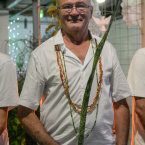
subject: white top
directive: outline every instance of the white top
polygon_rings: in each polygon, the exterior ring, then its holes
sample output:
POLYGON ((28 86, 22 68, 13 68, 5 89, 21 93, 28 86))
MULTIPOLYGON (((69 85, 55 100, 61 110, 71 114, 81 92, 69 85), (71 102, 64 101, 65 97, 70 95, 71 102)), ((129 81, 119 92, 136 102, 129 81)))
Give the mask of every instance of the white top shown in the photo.
MULTIPOLYGON (((78 104, 82 104, 84 94, 86 85, 91 72, 94 56, 91 43, 85 59, 84 64, 82 64, 75 54, 65 47, 61 32, 60 30, 55 37, 51 38, 42 44, 36 49, 32 52, 29 64, 26 78, 19 102, 19 104, 35 110, 38 108, 41 97, 44 92, 45 100, 41 108, 41 121, 48 133, 58 142, 62 145, 77 145, 78 137, 76 137, 74 130, 70 113, 70 109, 69 102, 67 98, 61 81, 59 68, 58 64, 55 50, 54 45, 59 44, 61 45, 61 51, 64 53, 67 72, 70 94, 72 101, 78 104)), ((84 145, 92 145, 96 144, 103 145, 112 145, 114 142, 112 130, 114 119, 114 114, 112 105, 112 101, 116 102, 131 95, 130 90, 125 77, 122 71, 114 48, 110 43, 106 42, 104 48, 102 52, 102 56, 103 76, 102 89, 100 94, 99 105, 97 120, 96 124, 90 136, 85 140, 84 145)), ((96 114, 96 108, 93 112, 87 115, 85 135, 90 131, 94 123, 95 118, 96 114)), ((95 97, 97 86, 96 74, 94 77, 89 103, 91 105, 95 97)), ((73 116, 75 124, 76 129, 78 130, 80 121, 80 115, 73 110, 73 116)), ((99 44, 100 39, 92 34, 92 41, 95 49, 94 37, 96 38, 99 44)))
MULTIPOLYGON (((17 88, 17 83, 16 70, 13 62, 7 55, 0 53, 0 107, 9 107, 9 110, 13 108, 15 106, 17 106, 18 95, 17 88)), ((8 135, 7 130, 6 128, 0 137, 0 145, 6 145, 9 139, 8 140, 8 135)))
MULTIPOLYGON (((144 97, 145 99, 145 48, 140 48, 135 54, 131 62, 128 74, 128 82, 130 86, 133 91, 133 95, 131 96, 144 97)), ((138 117, 134 111, 135 104, 135 100, 133 100, 133 116, 132 120, 133 120, 132 136, 132 145, 145 144, 145 131, 142 126, 140 122, 138 117)))

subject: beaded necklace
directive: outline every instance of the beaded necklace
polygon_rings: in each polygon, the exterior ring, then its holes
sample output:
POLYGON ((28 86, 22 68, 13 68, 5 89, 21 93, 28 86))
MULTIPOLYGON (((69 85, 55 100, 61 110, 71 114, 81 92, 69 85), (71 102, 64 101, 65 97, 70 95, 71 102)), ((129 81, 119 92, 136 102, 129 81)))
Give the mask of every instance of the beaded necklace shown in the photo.
MULTIPOLYGON (((59 66, 60 71, 60 75, 63 86, 65 90, 65 92, 69 100, 70 108, 70 112, 72 120, 73 126, 77 137, 79 135, 75 126, 73 117, 72 112, 72 108, 74 108, 74 110, 80 114, 81 114, 81 112, 76 106, 80 107, 81 109, 82 105, 80 105, 73 103, 70 96, 69 89, 67 74, 65 62, 65 58, 63 53, 62 53, 60 53, 60 49, 59 45, 55 45, 55 49, 57 57, 57 61, 59 66), (61 54, 62 54, 62 56, 61 58, 61 54), (63 57, 63 60, 62 58, 63 57)), ((93 126, 91 130, 87 135, 86 138, 90 135, 96 123, 98 110, 98 102, 99 94, 101 89, 102 77, 103 73, 101 61, 101 57, 99 57, 99 82, 98 80, 97 69, 96 69, 97 85, 97 90, 96 95, 94 99, 92 104, 88 106, 89 110, 88 108, 87 113, 91 113, 95 108, 97 109, 96 114, 95 120, 93 126)), ((94 49, 91 39, 90 41, 92 45, 93 52, 94 54, 94 49)), ((96 45, 96 50, 97 48, 97 43, 96 45)))

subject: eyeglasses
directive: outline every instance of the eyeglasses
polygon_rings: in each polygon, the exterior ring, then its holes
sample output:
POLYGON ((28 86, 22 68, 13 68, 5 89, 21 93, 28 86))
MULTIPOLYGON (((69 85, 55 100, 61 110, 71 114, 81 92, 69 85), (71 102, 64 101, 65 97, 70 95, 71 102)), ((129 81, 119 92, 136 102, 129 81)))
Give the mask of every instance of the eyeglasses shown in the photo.
POLYGON ((91 8, 91 6, 84 4, 77 4, 75 5, 68 4, 58 7, 57 8, 57 9, 61 9, 66 13, 71 13, 72 9, 75 8, 76 8, 76 10, 80 13, 86 12, 87 11, 90 6, 91 8))

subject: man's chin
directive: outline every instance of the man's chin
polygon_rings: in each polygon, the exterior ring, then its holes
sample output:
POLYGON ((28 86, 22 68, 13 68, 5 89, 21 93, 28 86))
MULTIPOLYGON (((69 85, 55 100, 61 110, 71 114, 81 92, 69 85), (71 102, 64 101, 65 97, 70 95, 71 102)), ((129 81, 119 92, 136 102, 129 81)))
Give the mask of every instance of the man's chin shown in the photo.
POLYGON ((83 29, 83 26, 79 26, 75 25, 68 28, 73 31, 78 31, 83 29))

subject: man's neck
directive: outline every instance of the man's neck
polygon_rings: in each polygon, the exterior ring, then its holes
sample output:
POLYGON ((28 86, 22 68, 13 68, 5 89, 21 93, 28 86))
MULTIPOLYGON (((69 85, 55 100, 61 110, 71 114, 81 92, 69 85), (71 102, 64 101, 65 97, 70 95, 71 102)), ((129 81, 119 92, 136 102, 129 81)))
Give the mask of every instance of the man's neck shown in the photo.
POLYGON ((80 45, 81 44, 85 41, 89 40, 89 36, 88 31, 81 32, 83 31, 79 32, 81 31, 76 31, 69 33, 63 30, 62 31, 64 41, 68 43, 72 43, 76 45, 80 45))

